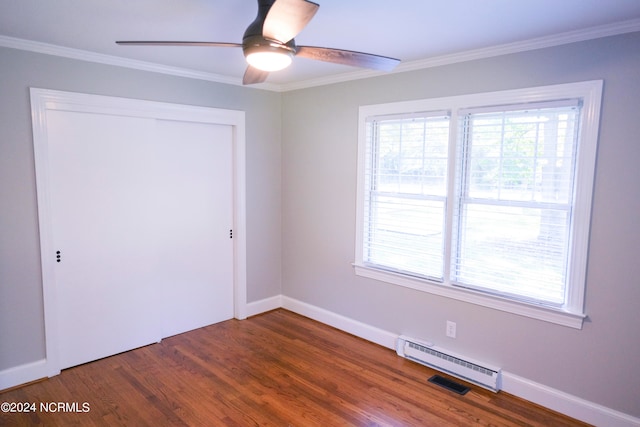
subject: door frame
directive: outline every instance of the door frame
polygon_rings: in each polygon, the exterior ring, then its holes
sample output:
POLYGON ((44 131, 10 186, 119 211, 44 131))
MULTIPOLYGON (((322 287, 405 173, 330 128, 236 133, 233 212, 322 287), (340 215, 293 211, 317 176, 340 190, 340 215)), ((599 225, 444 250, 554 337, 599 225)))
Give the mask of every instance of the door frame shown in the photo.
POLYGON ((234 318, 243 319, 247 318, 246 287, 246 187, 245 112, 239 111, 135 99, 78 93, 36 88, 30 89, 39 227, 43 291, 45 334, 45 373, 50 377, 61 373, 58 357, 57 314, 57 297, 55 277, 55 250, 52 231, 49 179, 49 151, 47 133, 47 111, 79 112, 192 122, 232 126, 233 166, 233 268, 234 318))

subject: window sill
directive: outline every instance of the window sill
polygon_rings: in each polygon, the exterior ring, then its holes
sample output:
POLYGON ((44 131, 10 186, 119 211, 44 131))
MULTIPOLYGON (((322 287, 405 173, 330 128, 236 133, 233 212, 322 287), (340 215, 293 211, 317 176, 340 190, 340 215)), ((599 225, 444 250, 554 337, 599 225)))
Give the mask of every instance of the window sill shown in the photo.
POLYGON ((421 291, 502 311, 527 317, 581 330, 586 315, 516 301, 484 294, 470 290, 448 286, 422 279, 416 278, 363 265, 353 264, 356 275, 373 279, 421 291))

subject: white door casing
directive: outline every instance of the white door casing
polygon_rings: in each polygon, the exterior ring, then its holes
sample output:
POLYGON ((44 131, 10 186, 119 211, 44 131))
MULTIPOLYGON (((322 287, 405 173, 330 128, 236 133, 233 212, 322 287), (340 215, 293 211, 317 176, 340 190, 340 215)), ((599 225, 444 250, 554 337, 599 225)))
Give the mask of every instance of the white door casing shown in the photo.
MULTIPOLYGON (((76 298, 69 299, 70 291, 59 287, 66 260, 88 255, 76 253, 84 239, 101 263, 91 266, 87 263, 76 264, 76 273, 83 275, 82 269, 103 269, 101 274, 114 280, 110 283, 125 283, 118 275, 128 273, 130 278, 150 270, 156 272, 156 279, 133 289, 123 284, 122 294, 132 294, 131 303, 108 301, 110 293, 93 292, 96 302, 91 313, 85 313, 86 325, 82 331, 64 331, 86 335, 100 316, 101 305, 118 304, 124 314, 115 320, 114 331, 125 326, 128 313, 142 312, 147 320, 140 322, 132 329, 133 343, 154 342, 163 337, 234 316, 240 319, 246 318, 246 278, 244 112, 36 89, 31 89, 36 175, 42 258, 47 370, 49 377, 58 373, 61 368, 83 362, 71 353, 58 352, 66 344, 60 333, 61 324, 69 328, 68 311, 88 309, 82 304, 93 297, 80 289, 76 298), (103 164, 118 165, 118 170, 85 170, 83 180, 66 179, 78 196, 89 197, 98 190, 100 202, 89 205, 77 204, 83 215, 63 215, 64 209, 57 209, 51 186, 60 187, 59 182, 49 182, 52 176, 66 178, 55 169, 65 164, 61 156, 70 154, 60 150, 56 126, 64 126, 64 120, 73 120, 78 142, 85 138, 95 120, 100 120, 107 131, 92 138, 92 142, 112 141, 90 155, 109 160, 103 164), (233 228, 233 239, 217 239, 219 248, 205 242, 209 239, 201 238, 198 250, 184 250, 185 236, 175 230, 176 223, 185 220, 185 211, 180 212, 180 205, 197 215, 212 216, 216 211, 223 216, 208 222, 230 221, 231 227, 223 227, 226 238, 233 228), (213 304, 208 307, 209 297, 178 297, 183 284, 205 291, 201 280, 217 275, 230 276, 234 286, 225 292, 213 291, 234 310, 226 312, 213 304), (181 306, 200 303, 206 309, 199 312, 218 312, 217 316, 181 321, 181 306), (218 187, 217 193, 202 197, 203 189, 197 187, 200 179, 223 182, 223 175, 232 176, 232 181, 218 187), (78 231, 68 237, 78 243, 75 247, 54 235, 56 221, 78 231), (193 164, 193 174, 171 175, 171 169, 183 167, 186 163, 193 164), (207 161, 224 158, 229 168, 207 168, 207 161), (97 234, 85 231, 92 227, 103 231, 118 223, 117 232, 97 234), (89 217, 106 216, 113 219, 98 227, 89 217), (143 237, 134 242, 126 239, 128 229, 143 237), (221 199, 231 199, 230 209, 219 209, 221 199), (229 140, 228 144, 206 144, 212 138, 229 140), (135 213, 114 209, 119 205, 131 206, 135 213), (120 179, 125 191, 112 192, 120 179), (104 239, 109 240, 102 245, 85 239, 104 239), (225 268, 212 268, 216 258, 225 268), (179 151, 175 149, 176 142, 186 141, 179 151), (62 294, 67 298, 62 306, 58 299, 62 294), (55 253, 59 250, 62 262, 57 262, 55 253), (68 251, 55 247, 64 243, 68 251), (181 270, 190 274, 176 277, 181 270), (125 178, 136 175, 134 182, 125 178), (58 143, 56 150, 49 145, 58 143), (148 145, 156 143, 152 151, 148 145)), ((213 228, 199 230, 208 236, 215 232, 213 228)), ((100 345, 94 342, 95 354, 100 357, 100 345)), ((107 351, 120 351, 116 346, 107 351)), ((123 343, 122 352, 130 344, 123 343)))

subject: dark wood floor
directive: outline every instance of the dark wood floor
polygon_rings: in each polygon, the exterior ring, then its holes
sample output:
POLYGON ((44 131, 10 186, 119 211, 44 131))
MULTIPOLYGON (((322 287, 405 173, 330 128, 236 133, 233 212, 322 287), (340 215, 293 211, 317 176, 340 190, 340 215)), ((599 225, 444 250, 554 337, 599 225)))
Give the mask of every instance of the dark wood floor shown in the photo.
POLYGON ((28 413, 0 413, 0 426, 91 426, 324 426, 465 426, 469 425, 502 426, 578 426, 583 424, 502 392, 497 394, 473 386, 463 397, 427 382, 434 371, 399 357, 392 351, 284 310, 277 310, 242 321, 231 320, 166 339, 162 342, 63 371, 59 376, 0 394, 0 402, 36 404, 36 411, 28 413), (52 401, 68 405, 55 413, 43 411, 40 405, 51 408, 52 401))

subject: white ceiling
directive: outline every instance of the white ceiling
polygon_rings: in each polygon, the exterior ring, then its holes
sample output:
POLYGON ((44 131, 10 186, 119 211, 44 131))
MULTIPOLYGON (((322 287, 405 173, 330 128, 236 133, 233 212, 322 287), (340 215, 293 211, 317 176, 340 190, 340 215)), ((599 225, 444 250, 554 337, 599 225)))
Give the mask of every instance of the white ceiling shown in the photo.
MULTIPOLYGON (((640 0, 320 0, 316 0, 321 7, 310 23, 296 38, 296 44, 347 49, 394 57, 402 60, 399 71, 423 66, 431 61, 472 53, 489 55, 493 52, 523 49, 631 31, 640 31, 640 0)), ((208 79, 236 83, 240 82, 246 65, 240 48, 117 46, 115 40, 173 40, 241 42, 244 30, 256 16, 257 0, 0 0, 0 45, 80 57, 87 52, 99 53, 93 59, 100 61, 127 64, 122 58, 178 68, 208 79), (22 40, 46 43, 46 45, 26 43, 22 40)), ((355 68, 324 63, 296 57, 292 66, 285 70, 271 74, 267 82, 274 87, 297 87, 327 80, 369 75, 355 68)), ((130 62, 142 66, 142 62, 130 62)))

